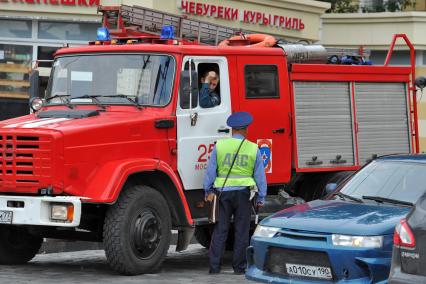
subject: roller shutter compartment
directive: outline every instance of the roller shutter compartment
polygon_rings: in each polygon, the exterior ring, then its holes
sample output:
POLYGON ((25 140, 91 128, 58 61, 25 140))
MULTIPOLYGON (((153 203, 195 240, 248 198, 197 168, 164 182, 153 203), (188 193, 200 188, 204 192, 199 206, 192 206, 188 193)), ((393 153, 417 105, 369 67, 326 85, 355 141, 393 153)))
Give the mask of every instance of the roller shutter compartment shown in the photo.
POLYGON ((353 121, 350 90, 350 86, 348 82, 317 82, 293 81, 294 91, 295 117, 297 141, 298 168, 312 168, 335 167, 350 166, 354 165, 353 121))
POLYGON ((405 83, 355 83, 355 98, 357 111, 358 133, 359 160, 361 165, 365 164, 375 155, 379 156, 387 154, 406 153, 410 153, 410 135, 407 100, 407 91, 405 83))

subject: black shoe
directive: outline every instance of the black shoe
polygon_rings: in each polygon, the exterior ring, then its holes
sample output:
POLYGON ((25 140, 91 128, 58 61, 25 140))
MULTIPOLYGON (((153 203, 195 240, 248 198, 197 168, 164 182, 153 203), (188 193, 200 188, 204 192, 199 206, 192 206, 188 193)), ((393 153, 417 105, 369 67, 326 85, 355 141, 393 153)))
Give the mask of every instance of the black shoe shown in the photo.
POLYGON ((210 269, 209 272, 209 274, 220 274, 220 270, 216 270, 210 269))
POLYGON ((234 270, 234 274, 238 275, 242 275, 245 274, 246 271, 244 269, 242 270, 234 270))

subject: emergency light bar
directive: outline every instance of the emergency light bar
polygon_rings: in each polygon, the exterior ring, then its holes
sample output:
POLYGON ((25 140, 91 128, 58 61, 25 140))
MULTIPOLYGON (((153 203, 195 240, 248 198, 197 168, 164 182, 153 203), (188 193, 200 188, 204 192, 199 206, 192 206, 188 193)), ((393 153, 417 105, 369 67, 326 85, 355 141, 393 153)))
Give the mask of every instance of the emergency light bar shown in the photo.
POLYGON ((105 27, 101 27, 97 29, 97 40, 100 41, 109 41, 111 39, 110 36, 109 30, 105 27))

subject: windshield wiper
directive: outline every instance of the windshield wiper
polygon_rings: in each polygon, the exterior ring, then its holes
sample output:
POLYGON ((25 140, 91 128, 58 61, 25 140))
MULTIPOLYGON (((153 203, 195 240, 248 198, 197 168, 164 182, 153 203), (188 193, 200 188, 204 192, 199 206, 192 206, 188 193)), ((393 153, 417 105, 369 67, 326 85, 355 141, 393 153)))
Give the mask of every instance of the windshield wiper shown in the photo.
POLYGON ((377 196, 362 196, 363 199, 369 200, 373 200, 379 203, 383 203, 384 202, 388 203, 404 205, 409 206, 413 206, 415 205, 411 202, 404 201, 388 198, 377 196))
POLYGON ((349 199, 356 202, 361 203, 365 203, 359 198, 355 197, 339 192, 335 192, 334 195, 336 195, 342 198, 343 199, 349 199))
POLYGON ((114 97, 120 98, 124 98, 128 100, 130 102, 136 107, 140 110, 141 108, 142 110, 142 106, 137 102, 126 95, 122 94, 117 94, 113 95, 105 95, 101 97, 105 97, 116 98, 114 97))
POLYGON ((99 100, 98 97, 103 97, 100 95, 90 95, 86 94, 84 95, 71 97, 71 99, 75 99, 86 98, 92 99, 92 103, 93 102, 98 106, 103 109, 107 109, 106 108, 99 100))
POLYGON ((71 109, 75 108, 74 107, 71 103, 70 105, 69 99, 65 98, 70 96, 68 95, 61 94, 57 94, 55 95, 54 95, 45 99, 47 101, 48 101, 55 98, 59 98, 64 105, 71 109))

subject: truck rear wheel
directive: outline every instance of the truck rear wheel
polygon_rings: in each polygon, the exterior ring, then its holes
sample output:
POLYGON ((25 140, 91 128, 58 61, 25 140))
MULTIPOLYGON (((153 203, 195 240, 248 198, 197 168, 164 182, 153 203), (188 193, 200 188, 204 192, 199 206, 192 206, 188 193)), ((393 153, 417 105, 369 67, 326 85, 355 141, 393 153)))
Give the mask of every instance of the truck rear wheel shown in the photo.
POLYGON ((129 275, 134 275, 152 272, 158 269, 161 265, 167 253, 170 244, 171 232, 171 218, 167 203, 161 193, 148 186, 137 185, 126 189, 121 195, 116 203, 107 210, 104 224, 103 239, 106 255, 110 266, 116 271, 122 274, 129 275))
POLYGON ((1 225, 0 228, 0 265, 11 265, 24 264, 31 260, 35 256, 39 250, 43 241, 42 237, 35 236, 29 233, 26 229, 14 226, 1 225))
MULTIPOLYGON (((199 243, 204 247, 208 249, 209 249, 212 236, 214 228, 213 226, 208 226, 206 227, 196 227, 194 234, 194 236, 199 243)), ((234 236, 235 232, 233 226, 233 224, 231 224, 229 230, 226 242, 225 248, 228 252, 233 250, 234 242, 234 236)), ((250 231, 250 238, 253 233, 254 232, 250 231)))
POLYGON ((195 229, 194 236, 197 241, 204 247, 208 249, 210 245, 213 228, 211 227, 196 227, 195 229))

